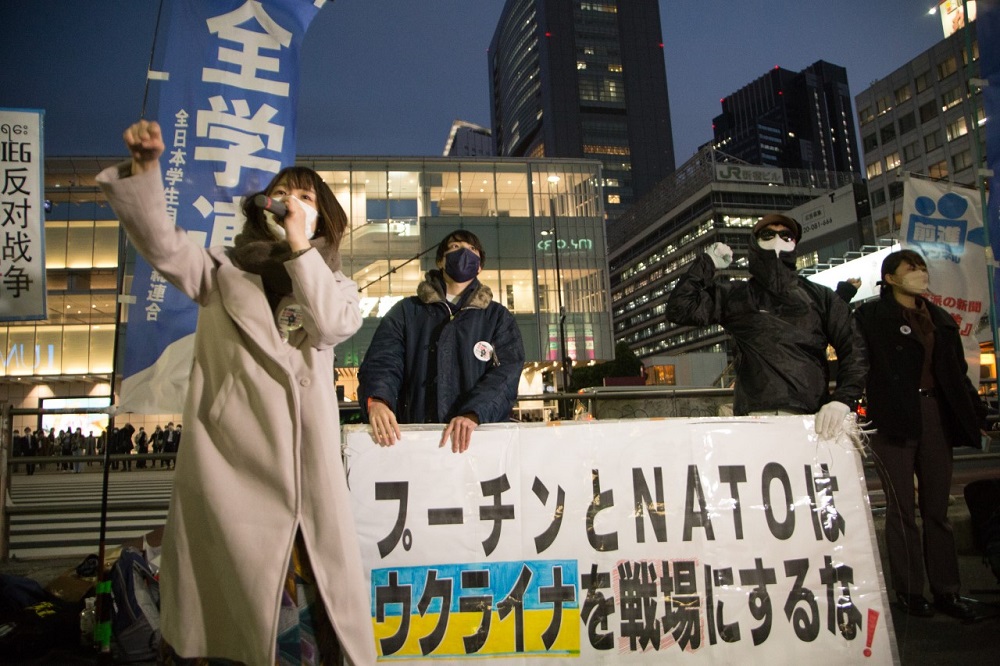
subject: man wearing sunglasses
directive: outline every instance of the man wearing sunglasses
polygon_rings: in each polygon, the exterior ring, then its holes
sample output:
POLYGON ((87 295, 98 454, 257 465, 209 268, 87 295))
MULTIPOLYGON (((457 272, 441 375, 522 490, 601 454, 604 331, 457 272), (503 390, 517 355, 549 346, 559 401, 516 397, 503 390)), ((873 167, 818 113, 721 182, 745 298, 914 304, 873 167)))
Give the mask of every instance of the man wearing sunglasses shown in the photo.
POLYGON ((735 374, 734 414, 816 414, 816 433, 824 438, 836 438, 842 431, 846 418, 863 392, 867 366, 862 340, 854 327, 848 305, 830 289, 797 276, 795 268, 795 248, 801 237, 801 227, 795 219, 781 214, 768 214, 755 224, 749 243, 748 267, 751 277, 745 281, 716 274, 733 262, 733 250, 723 243, 712 243, 704 254, 698 256, 672 292, 667 303, 667 319, 676 325, 699 326, 720 325, 735 339, 735 374), (830 372, 826 349, 832 344, 837 356, 836 389, 829 391, 830 372))

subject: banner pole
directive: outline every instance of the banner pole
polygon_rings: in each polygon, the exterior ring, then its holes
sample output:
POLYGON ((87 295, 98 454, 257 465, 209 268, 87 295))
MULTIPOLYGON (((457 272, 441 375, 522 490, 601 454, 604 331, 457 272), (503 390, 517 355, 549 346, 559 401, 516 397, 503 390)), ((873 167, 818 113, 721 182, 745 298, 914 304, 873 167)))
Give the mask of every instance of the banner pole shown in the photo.
POLYGON ((994 288, 995 261, 990 236, 990 223, 983 177, 980 173, 983 162, 978 121, 974 94, 977 80, 973 55, 971 30, 967 0, 962 0, 966 69, 966 78, 971 111, 969 114, 974 152, 974 174, 975 186, 979 193, 983 219, 984 238, 987 279, 989 299, 989 318, 994 359, 994 368, 997 368, 997 355, 1000 350, 1000 332, 998 332, 994 288))

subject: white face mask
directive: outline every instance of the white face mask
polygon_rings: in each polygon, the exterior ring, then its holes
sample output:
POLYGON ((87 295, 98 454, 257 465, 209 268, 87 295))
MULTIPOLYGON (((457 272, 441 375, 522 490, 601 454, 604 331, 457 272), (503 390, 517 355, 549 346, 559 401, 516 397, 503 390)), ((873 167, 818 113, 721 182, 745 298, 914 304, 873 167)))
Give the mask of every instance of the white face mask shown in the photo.
POLYGON ((780 255, 781 252, 788 252, 794 250, 796 244, 794 240, 783 240, 777 234, 774 237, 768 240, 758 240, 759 247, 765 250, 773 250, 776 254, 780 255))
POLYGON ((909 294, 916 295, 920 295, 928 291, 929 283, 929 274, 924 271, 912 271, 904 275, 900 278, 898 287, 909 294))
MULTIPOLYGON (((307 239, 311 239, 316 231, 316 224, 318 217, 318 212, 316 208, 292 195, 291 198, 298 202, 303 209, 306 215, 305 226, 305 234, 307 239)), ((286 237, 286 231, 271 211, 264 210, 264 213, 267 226, 272 235, 278 240, 284 240, 286 237)), ((284 201, 287 197, 273 197, 277 201, 284 201)))

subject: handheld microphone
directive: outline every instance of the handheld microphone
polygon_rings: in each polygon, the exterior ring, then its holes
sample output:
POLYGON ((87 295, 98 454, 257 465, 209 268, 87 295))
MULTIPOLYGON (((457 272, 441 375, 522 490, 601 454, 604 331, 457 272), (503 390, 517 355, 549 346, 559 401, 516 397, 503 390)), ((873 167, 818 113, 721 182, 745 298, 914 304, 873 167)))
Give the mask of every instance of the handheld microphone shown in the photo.
POLYGON ((254 197, 254 204, 264 210, 269 210, 276 218, 283 218, 287 215, 288 209, 286 205, 282 202, 262 194, 259 194, 254 197))

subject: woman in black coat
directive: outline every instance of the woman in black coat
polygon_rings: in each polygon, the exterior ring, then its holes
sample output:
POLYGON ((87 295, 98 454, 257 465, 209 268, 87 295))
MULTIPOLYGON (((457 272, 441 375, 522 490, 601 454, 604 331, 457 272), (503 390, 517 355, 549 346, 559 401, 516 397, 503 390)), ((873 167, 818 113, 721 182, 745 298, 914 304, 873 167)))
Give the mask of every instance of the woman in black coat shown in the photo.
POLYGON ((868 350, 870 367, 867 383, 868 413, 878 430, 871 444, 877 470, 887 498, 886 536, 892 582, 899 604, 911 615, 931 616, 935 609, 963 620, 975 616, 969 604, 958 595, 960 584, 954 539, 947 513, 952 474, 952 447, 978 445, 986 410, 967 375, 968 367, 957 323, 946 311, 923 298, 930 282, 924 258, 910 249, 888 254, 881 267, 882 287, 880 298, 858 307, 855 316, 868 350), (933 609, 923 595, 925 568, 934 600, 933 609), (923 532, 922 538, 916 523, 914 506, 919 503, 923 532), (914 474, 918 482, 915 502, 914 474))

